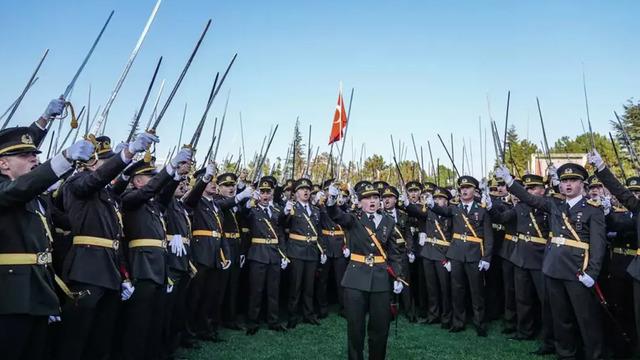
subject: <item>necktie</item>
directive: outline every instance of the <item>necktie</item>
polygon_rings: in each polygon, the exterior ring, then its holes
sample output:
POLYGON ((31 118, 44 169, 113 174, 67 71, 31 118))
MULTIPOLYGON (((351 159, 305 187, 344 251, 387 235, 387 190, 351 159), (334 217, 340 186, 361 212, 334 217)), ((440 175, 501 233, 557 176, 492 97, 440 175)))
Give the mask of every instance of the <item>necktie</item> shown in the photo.
POLYGON ((368 217, 370 221, 374 224, 374 227, 377 227, 377 224, 375 222, 375 216, 373 214, 369 214, 368 217))
POLYGON ((464 205, 465 214, 466 212, 468 215, 469 207, 468 205, 464 205))

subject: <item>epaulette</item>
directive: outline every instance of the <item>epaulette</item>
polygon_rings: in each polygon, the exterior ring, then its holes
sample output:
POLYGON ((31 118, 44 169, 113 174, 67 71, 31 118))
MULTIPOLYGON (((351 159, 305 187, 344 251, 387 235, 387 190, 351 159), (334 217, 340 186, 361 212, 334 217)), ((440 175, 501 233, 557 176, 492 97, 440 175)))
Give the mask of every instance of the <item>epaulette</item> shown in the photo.
POLYGON ((619 206, 613 206, 613 211, 617 213, 621 213, 628 212, 628 211, 625 207, 619 206))
POLYGON ((483 201, 479 203, 479 206, 482 208, 486 208, 487 206, 485 202, 483 201))
POLYGON ((558 193, 554 193, 553 192, 552 197, 562 200, 565 200, 565 196, 562 194, 558 193))
POLYGON ((597 208, 602 206, 602 204, 600 200, 598 200, 590 199, 586 201, 587 203, 588 204, 597 208))

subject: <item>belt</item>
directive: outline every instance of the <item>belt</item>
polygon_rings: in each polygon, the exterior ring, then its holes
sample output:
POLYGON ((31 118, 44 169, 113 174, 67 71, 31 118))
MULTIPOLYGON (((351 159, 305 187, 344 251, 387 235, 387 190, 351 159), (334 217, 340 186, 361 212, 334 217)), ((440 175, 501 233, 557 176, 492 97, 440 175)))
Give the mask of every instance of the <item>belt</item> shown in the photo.
POLYGON ((354 254, 352 253, 349 258, 353 261, 366 264, 370 266, 372 266, 375 264, 381 264, 386 262, 385 258, 382 256, 375 256, 371 254, 370 254, 366 256, 358 254, 354 254))
POLYGON ((115 240, 97 237, 87 236, 73 236, 73 245, 88 245, 93 246, 113 249, 117 251, 119 249, 120 243, 118 240, 115 240))
POLYGON ((464 234, 454 233, 453 235, 453 239, 461 240, 465 242, 468 241, 482 244, 483 239, 478 237, 473 236, 464 234))
POLYGON ((344 236, 344 231, 340 230, 322 230, 322 234, 324 235, 331 236, 344 236))
POLYGON ((396 244, 404 244, 407 242, 403 239, 397 239, 396 242, 396 244))
POLYGON ((439 240, 435 238, 427 237, 426 240, 427 243, 430 243, 436 245, 444 246, 448 246, 450 245, 449 242, 443 240, 439 240))
POLYGON ((500 224, 494 224, 496 223, 492 224, 492 228, 497 231, 501 231, 505 230, 505 229, 504 225, 500 224))
POLYGON ((270 244, 278 244, 278 239, 266 238, 252 238, 251 241, 252 244, 265 244, 269 245, 270 244))
POLYGON ((623 255, 630 256, 634 256, 637 254, 638 250, 625 248, 614 247, 612 250, 613 253, 623 255))
POLYGON ((554 237, 551 239, 551 243, 555 244, 559 247, 560 246, 567 246, 581 249, 585 250, 589 250, 589 243, 568 239, 561 237, 554 237))
POLYGON ((317 241, 317 236, 309 236, 291 233, 289 235, 289 239, 296 240, 300 241, 313 242, 317 241))
MULTIPOLYGON (((189 238, 179 235, 180 236, 181 236, 182 242, 182 243, 186 245, 190 245, 190 240, 189 238)), ((171 234, 167 234, 167 241, 169 241, 176 235, 171 234)))
POLYGON ((249 233, 250 231, 250 229, 248 228, 244 228, 244 226, 241 230, 242 233, 249 233))
POLYGON ((522 240, 526 242, 532 242, 537 244, 546 245, 547 241, 547 239, 533 236, 522 234, 518 234, 518 239, 522 240))
POLYGON ((55 232, 58 234, 62 235, 66 235, 65 236, 70 234, 71 232, 72 231, 62 229, 60 228, 55 228, 55 232))
POLYGON ((192 231, 193 236, 216 237, 221 237, 221 236, 220 232, 211 230, 194 230, 195 231, 192 231))
POLYGON ((128 243, 129 248, 145 247, 155 247, 166 248, 167 242, 166 240, 150 239, 134 239, 136 240, 132 240, 128 243))
POLYGON ((224 235, 225 238, 238 239, 240 238, 240 233, 236 232, 225 232, 224 235))
POLYGON ((505 234, 505 235, 504 239, 507 240, 515 242, 517 242, 518 237, 510 234, 505 234))
POLYGON ((40 252, 38 253, 8 253, 0 254, 0 265, 47 265, 52 263, 52 252, 40 252))

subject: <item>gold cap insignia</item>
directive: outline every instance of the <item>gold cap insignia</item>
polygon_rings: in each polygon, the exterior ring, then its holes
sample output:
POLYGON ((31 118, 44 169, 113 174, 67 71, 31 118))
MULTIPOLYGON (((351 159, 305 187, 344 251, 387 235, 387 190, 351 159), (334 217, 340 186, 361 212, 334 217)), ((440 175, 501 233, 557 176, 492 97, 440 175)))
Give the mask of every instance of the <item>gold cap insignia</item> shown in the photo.
POLYGON ((21 138, 21 142, 25 144, 33 144, 33 140, 31 136, 28 134, 23 134, 21 138))
POLYGON ((565 171, 566 174, 571 174, 573 173, 573 169, 571 168, 566 168, 565 171))
POLYGON ((631 180, 630 183, 630 185, 637 185, 637 181, 635 180, 631 180))

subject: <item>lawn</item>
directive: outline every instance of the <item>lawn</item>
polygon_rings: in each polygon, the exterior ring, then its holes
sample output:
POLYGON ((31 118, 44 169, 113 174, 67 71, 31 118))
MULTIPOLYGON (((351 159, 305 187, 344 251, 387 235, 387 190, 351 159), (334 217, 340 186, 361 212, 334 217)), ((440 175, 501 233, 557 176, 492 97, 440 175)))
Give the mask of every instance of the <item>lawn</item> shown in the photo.
MULTIPOLYGON (((346 341, 346 320, 334 314, 322 320, 320 326, 301 324, 286 333, 278 333, 268 330, 265 325, 255 336, 246 336, 244 332, 224 330, 221 334, 225 341, 221 343, 200 342, 201 348, 196 350, 184 351, 179 355, 195 360, 214 359, 275 359, 279 360, 298 359, 343 359, 347 358, 346 341)), ((471 326, 464 332, 453 334, 441 329, 438 325, 411 324, 401 317, 398 323, 397 336, 395 332, 395 323, 391 324, 387 355, 387 359, 479 359, 483 360, 498 359, 542 359, 529 353, 537 348, 538 344, 534 341, 521 342, 510 340, 500 332, 499 322, 490 323, 488 338, 478 338, 471 326)))

